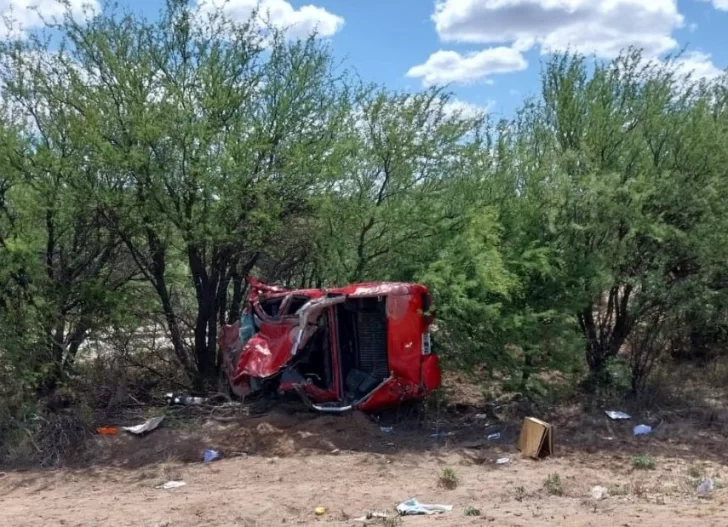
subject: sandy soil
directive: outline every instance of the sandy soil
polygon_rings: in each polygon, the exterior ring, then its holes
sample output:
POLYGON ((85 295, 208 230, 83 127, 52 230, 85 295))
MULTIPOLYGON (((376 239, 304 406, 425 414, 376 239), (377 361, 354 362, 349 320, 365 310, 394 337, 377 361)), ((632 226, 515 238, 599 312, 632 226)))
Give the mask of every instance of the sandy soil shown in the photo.
POLYGON ((0 526, 191 526, 362 525, 354 520, 370 511, 392 512, 397 503, 412 496, 422 502, 454 505, 454 511, 430 517, 409 517, 384 525, 423 526, 487 525, 506 526, 728 526, 728 490, 721 484, 728 476, 723 439, 696 455, 688 444, 677 444, 670 430, 639 440, 630 436, 630 424, 609 422, 600 416, 589 438, 580 443, 576 432, 557 429, 557 455, 540 461, 522 459, 514 448, 517 426, 470 417, 446 423, 452 435, 440 440, 430 438, 432 423, 396 425, 393 435, 381 432, 379 425, 358 414, 344 417, 325 417, 277 412, 224 424, 208 420, 189 428, 167 423, 144 439, 129 436, 99 437, 92 455, 94 463, 81 468, 40 471, 8 471, 0 480, 0 526), (630 462, 635 452, 651 452, 657 461, 655 470, 635 470, 630 462), (694 489, 700 477, 714 477, 719 485, 707 498, 698 498, 694 489), (226 457, 207 466, 198 461, 204 446, 218 447, 226 457), (444 467, 452 468, 460 483, 451 491, 438 484, 444 467), (559 474, 564 494, 554 496, 543 485, 550 474, 559 474), (187 486, 173 490, 154 489, 161 482, 182 479, 187 486), (591 497, 592 486, 609 487, 611 496, 598 501, 591 497), (496 428, 503 433, 500 441, 483 442, 483 438, 496 428), (479 518, 464 515, 468 506, 481 510, 479 518), (511 459, 507 465, 495 465, 495 459, 506 456, 511 459), (314 511, 317 506, 326 507, 326 514, 316 518, 314 511))

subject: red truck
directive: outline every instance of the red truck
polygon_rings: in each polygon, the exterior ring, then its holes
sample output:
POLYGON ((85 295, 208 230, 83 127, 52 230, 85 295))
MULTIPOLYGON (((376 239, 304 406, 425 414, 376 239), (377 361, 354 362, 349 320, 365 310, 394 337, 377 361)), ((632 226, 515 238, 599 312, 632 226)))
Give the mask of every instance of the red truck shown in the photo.
POLYGON ((384 282, 354 284, 339 288, 291 290, 264 284, 249 276, 249 298, 240 320, 221 329, 219 343, 229 381, 235 393, 241 396, 272 388, 279 392, 297 392, 310 407, 323 412, 343 412, 354 409, 371 412, 393 407, 403 402, 420 399, 440 386, 441 374, 437 355, 432 352, 430 334, 433 317, 430 311, 430 296, 427 288, 419 284, 384 282))

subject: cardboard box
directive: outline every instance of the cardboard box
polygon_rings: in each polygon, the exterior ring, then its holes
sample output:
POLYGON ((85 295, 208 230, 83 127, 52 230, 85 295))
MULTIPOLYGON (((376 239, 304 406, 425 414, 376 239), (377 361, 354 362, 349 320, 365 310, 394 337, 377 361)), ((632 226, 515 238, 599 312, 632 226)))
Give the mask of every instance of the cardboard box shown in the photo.
POLYGON ((518 443, 518 448, 524 456, 532 457, 537 459, 552 455, 554 451, 553 442, 553 428, 550 424, 533 417, 528 417, 524 419, 518 443))

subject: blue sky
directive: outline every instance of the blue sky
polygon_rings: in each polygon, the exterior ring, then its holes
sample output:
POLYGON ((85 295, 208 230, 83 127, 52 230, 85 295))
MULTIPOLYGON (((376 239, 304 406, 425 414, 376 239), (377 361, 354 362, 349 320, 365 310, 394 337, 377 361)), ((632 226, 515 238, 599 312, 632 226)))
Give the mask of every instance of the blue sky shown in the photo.
MULTIPOLYGON (((431 84, 446 84, 455 95, 458 106, 467 111, 480 108, 501 116, 509 116, 526 95, 537 93, 539 86, 538 77, 542 62, 551 52, 568 48, 607 59, 613 57, 621 48, 632 45, 642 48, 647 56, 659 58, 688 46, 678 66, 699 76, 712 77, 728 66, 728 0, 231 0, 224 5, 232 17, 245 19, 258 1, 268 11, 273 22, 289 28, 293 36, 305 34, 314 27, 329 41, 335 54, 358 72, 364 80, 384 84, 394 89, 417 90, 431 84)), ((9 10, 31 30, 40 21, 26 9, 33 4, 45 15, 56 13, 59 8, 56 0, 0 0, 0 12, 7 14, 9 10)), ((154 15, 160 9, 162 0, 120 0, 120 4, 154 15)), ((89 0, 70 0, 72 6, 78 7, 89 0)))

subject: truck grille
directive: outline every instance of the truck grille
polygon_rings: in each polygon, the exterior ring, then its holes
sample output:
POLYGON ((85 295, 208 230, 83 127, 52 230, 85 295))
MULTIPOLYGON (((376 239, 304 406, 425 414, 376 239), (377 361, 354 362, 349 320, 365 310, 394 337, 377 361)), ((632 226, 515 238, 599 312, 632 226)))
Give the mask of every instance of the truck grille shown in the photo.
POLYGON ((388 377, 389 373, 387 353, 387 336, 386 319, 380 312, 376 311, 372 312, 361 311, 357 313, 357 326, 359 358, 359 369, 369 374, 378 379, 383 379, 388 377))

